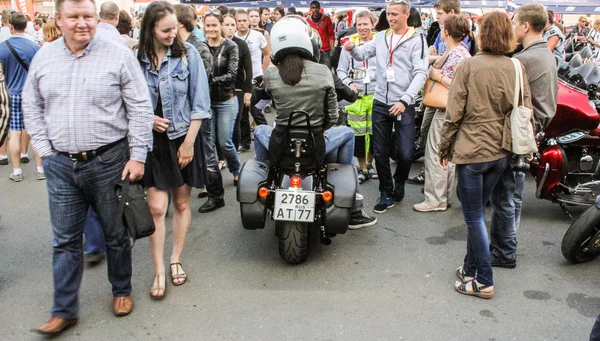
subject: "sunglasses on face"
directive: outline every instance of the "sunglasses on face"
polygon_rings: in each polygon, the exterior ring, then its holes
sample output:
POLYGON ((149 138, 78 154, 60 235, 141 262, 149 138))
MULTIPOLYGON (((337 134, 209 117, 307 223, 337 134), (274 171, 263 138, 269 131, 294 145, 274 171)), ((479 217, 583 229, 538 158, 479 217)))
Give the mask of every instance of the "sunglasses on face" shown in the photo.
POLYGON ((210 15, 214 15, 221 16, 222 14, 220 10, 218 9, 210 9, 206 11, 205 12, 204 14, 205 16, 210 15))
POLYGON ((407 0, 386 0, 386 3, 392 3, 392 2, 396 4, 403 4, 410 5, 410 2, 407 0))

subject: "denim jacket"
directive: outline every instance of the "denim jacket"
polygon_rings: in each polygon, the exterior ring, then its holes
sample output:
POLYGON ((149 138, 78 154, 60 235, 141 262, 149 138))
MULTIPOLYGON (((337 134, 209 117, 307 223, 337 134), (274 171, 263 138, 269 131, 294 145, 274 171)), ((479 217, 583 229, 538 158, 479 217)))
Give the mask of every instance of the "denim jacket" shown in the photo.
POLYGON ((172 140, 187 134, 191 120, 211 118, 208 79, 200 55, 193 45, 185 42, 186 50, 187 67, 182 58, 171 57, 171 49, 169 48, 163 60, 159 72, 154 68, 146 55, 142 56, 141 67, 147 81, 154 111, 158 107, 159 87, 164 118, 168 119, 170 122, 166 132, 168 137, 172 140))

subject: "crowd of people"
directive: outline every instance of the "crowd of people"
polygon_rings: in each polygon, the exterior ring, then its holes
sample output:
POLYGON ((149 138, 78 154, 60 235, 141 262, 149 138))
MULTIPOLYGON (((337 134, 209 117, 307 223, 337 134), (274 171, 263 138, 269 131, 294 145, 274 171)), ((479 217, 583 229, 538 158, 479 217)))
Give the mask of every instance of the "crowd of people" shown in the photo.
MULTIPOLYGON (((542 131, 555 114, 557 93, 556 58, 563 58, 564 35, 542 5, 521 5, 512 18, 502 12, 490 12, 477 19, 461 14, 459 0, 438 0, 434 6, 437 21, 411 7, 408 0, 391 0, 378 18, 368 10, 355 12, 352 26, 343 18, 322 14, 320 3, 314 0, 306 17, 292 8, 235 10, 220 6, 204 13, 201 24, 192 6, 154 0, 142 14, 131 15, 111 2, 103 3, 97 16, 95 0, 57 0, 55 18, 33 19, 9 9, 2 12, 3 27, 0 31, 0 60, 11 101, 9 137, 0 150, 0 165, 12 164, 11 181, 24 181, 21 163, 29 163, 28 144, 31 137, 39 180, 46 179, 54 241, 54 303, 49 321, 36 330, 43 334, 57 334, 78 322, 78 293, 85 261, 96 262, 106 258, 113 291, 113 313, 121 317, 132 312, 131 251, 127 237, 114 224, 117 199, 112 189, 119 180, 141 181, 145 188, 156 231, 150 238, 155 277, 149 292, 154 299, 164 298, 168 273, 164 262, 166 225, 169 203, 173 203, 173 244, 169 264, 171 284, 178 286, 187 282, 182 256, 191 219, 192 188, 200 189, 199 197, 208 199, 198 210, 204 214, 225 207, 222 168, 227 168, 236 186, 242 166, 238 154, 251 150, 253 128, 256 159, 266 161, 271 139, 278 139, 278 126, 286 126, 291 110, 307 110, 311 125, 322 126, 324 150, 336 162, 353 164, 356 157, 358 183, 377 179, 380 194, 372 211, 381 215, 403 201, 406 184, 423 184, 424 201, 413 207, 419 213, 449 210, 456 177, 468 234, 466 256, 456 271, 455 289, 463 294, 486 298, 494 297, 493 267, 515 268, 524 174, 513 170, 509 117, 516 97, 534 112, 535 130, 542 131), (426 108, 420 129, 425 149, 423 172, 410 179, 416 128, 416 100, 428 80, 450 89, 444 107, 426 108), (275 128, 269 126, 260 101, 273 101, 275 128), (492 202, 492 221, 489 238, 485 223, 485 204, 492 202), (514 87, 518 72, 523 72, 522 92, 514 87), (352 76, 362 70, 364 77, 352 76), (256 128, 249 123, 252 115, 256 128)), ((600 20, 588 32, 584 16, 572 34, 600 49, 600 20)), ((354 229, 376 225, 377 220, 364 212, 360 193, 349 224, 354 229)))

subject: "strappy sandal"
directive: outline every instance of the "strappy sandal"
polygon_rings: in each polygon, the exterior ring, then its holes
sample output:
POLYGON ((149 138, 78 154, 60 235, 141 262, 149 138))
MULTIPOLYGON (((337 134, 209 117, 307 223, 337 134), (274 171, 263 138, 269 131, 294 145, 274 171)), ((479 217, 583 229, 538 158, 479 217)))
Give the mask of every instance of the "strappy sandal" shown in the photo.
POLYGON ((183 270, 181 262, 175 262, 170 264, 172 285, 178 286, 182 285, 186 282, 187 278, 186 274, 183 270), (176 265, 176 271, 174 272, 173 273, 172 266, 176 265), (181 268, 182 272, 179 272, 179 268, 181 268))
POLYGON ((463 282, 469 281, 474 279, 474 276, 468 276, 466 273, 466 271, 464 271, 463 266, 460 266, 460 267, 456 269, 456 274, 460 281, 463 282))
POLYGON ((357 177, 360 185, 361 184, 365 182, 365 181, 369 180, 369 175, 362 169, 358 171, 358 175, 357 177))
POLYGON ((479 284, 476 279, 473 279, 465 282, 455 281, 455 290, 462 294, 474 296, 486 299, 491 299, 494 295, 494 286, 488 286, 479 284))
MULTIPOLYGON (((160 281, 161 275, 156 275, 154 281, 153 285, 151 288, 150 294, 151 298, 155 300, 159 300, 163 299, 166 293, 166 285, 163 284, 163 286, 160 285, 160 281), (158 294, 162 291, 162 295, 158 294), (158 283, 158 286, 153 286, 158 283), (156 291, 156 295, 154 294, 156 291)), ((163 273, 162 277, 164 278, 165 276, 163 273)))

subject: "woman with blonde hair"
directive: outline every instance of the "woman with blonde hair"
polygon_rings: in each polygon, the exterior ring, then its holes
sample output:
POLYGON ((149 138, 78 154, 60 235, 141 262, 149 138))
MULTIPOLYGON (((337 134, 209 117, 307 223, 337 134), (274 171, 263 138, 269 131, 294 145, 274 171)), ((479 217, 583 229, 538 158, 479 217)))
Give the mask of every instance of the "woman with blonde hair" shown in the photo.
MULTIPOLYGON (((512 23, 506 14, 501 12, 492 12, 483 16, 480 25, 480 32, 477 38, 480 50, 475 56, 464 60, 456 70, 449 92, 445 120, 442 129, 438 155, 441 168, 447 170, 449 161, 455 164, 458 178, 458 190, 461 198, 463 215, 468 229, 467 250, 463 265, 455 271, 459 279, 455 284, 455 288, 459 293, 485 298, 492 298, 494 294, 493 276, 488 236, 485 221, 485 206, 497 182, 508 163, 508 156, 511 151, 510 120, 515 92, 516 70, 512 60, 504 55, 515 50, 516 44, 512 23)), ((523 105, 532 109, 529 85, 524 68, 519 62, 523 75, 523 105)))
POLYGON ((49 19, 43 26, 44 43, 43 43, 42 47, 47 46, 47 45, 61 37, 62 35, 54 19, 49 19))

